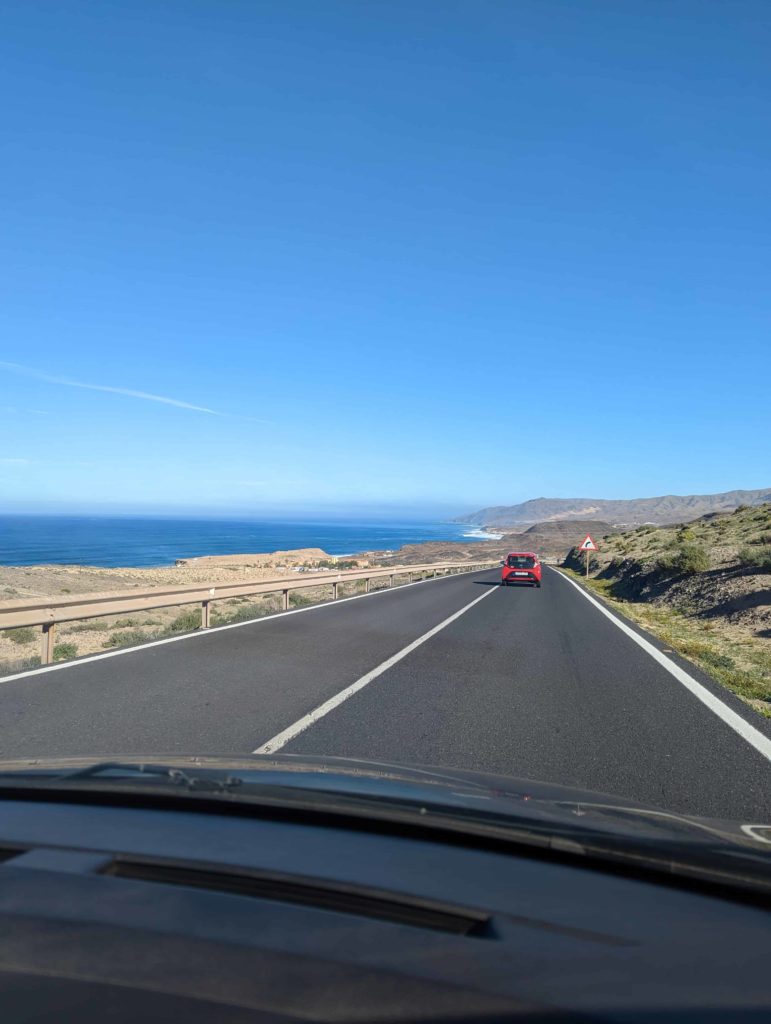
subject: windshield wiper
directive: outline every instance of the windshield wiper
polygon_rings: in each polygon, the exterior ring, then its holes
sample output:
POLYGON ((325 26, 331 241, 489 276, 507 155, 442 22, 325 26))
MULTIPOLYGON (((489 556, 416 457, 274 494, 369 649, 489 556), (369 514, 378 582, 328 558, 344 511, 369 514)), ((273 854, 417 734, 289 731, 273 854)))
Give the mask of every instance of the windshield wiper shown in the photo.
POLYGON ((92 778, 107 777, 114 773, 120 778, 136 775, 154 778, 160 778, 190 791, 205 792, 229 792, 244 784, 240 777, 228 775, 222 778, 209 775, 192 774, 180 768, 171 766, 139 763, 125 763, 117 761, 99 762, 84 768, 67 771, 58 771, 55 777, 57 781, 87 780, 92 778))

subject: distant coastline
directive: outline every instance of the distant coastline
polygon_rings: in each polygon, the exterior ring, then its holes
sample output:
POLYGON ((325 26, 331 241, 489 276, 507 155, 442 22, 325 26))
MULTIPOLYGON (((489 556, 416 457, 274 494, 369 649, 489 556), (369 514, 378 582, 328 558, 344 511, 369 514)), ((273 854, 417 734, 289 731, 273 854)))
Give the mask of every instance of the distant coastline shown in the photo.
POLYGON ((466 539, 477 540, 500 540, 504 536, 504 532, 492 532, 486 528, 475 528, 462 533, 462 537, 466 539))
POLYGON ((408 545, 440 541, 484 541, 492 538, 483 530, 455 523, 382 521, 376 522, 273 521, 129 516, 1 515, 0 520, 0 566, 64 565, 109 568, 157 568, 173 566, 177 560, 221 555, 258 554, 316 548, 335 556, 355 555, 367 551, 392 551, 408 545))

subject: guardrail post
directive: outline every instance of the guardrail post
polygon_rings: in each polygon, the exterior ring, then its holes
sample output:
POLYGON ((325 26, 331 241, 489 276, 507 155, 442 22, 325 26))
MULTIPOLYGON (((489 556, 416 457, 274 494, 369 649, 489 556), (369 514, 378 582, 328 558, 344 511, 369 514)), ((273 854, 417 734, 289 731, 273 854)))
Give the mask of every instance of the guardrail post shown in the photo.
POLYGON ((53 663, 53 658, 55 631, 55 623, 46 623, 42 625, 41 644, 41 663, 46 665, 53 663))
POLYGON ((365 593, 369 593, 370 591, 370 579, 368 576, 365 580, 365 593))
POLYGON ((285 612, 289 610, 289 588, 282 590, 282 608, 285 612))
POLYGON ((332 582, 332 599, 337 601, 338 595, 338 582, 332 582))
POLYGON ((210 603, 207 599, 201 602, 201 628, 206 629, 210 627, 210 603))
POLYGON ((394 586, 394 574, 389 575, 389 585, 392 589, 394 586))

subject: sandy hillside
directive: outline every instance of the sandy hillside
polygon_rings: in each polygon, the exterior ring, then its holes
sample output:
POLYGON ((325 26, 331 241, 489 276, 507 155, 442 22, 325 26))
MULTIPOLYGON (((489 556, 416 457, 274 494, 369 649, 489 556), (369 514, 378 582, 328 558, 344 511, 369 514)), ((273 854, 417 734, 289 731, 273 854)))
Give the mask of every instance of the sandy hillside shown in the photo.
MULTIPOLYGON (((170 567, 134 568, 102 568, 90 566, 44 565, 17 567, 0 565, 0 600, 21 597, 54 597, 69 594, 87 593, 213 582, 231 582, 241 576, 247 579, 260 579, 292 577, 298 569, 313 569, 324 563, 331 568, 338 560, 318 548, 308 548, 267 554, 243 554, 185 559, 170 567)), ((367 565, 366 558, 360 564, 367 565)))

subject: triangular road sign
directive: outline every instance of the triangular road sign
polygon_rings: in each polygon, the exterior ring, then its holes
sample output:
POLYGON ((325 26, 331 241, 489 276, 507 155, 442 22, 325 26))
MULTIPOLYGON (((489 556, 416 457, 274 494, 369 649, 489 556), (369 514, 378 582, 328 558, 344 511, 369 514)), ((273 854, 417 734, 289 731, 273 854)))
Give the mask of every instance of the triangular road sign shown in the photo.
POLYGON ((597 546, 590 535, 587 535, 583 542, 580 545, 579 549, 583 551, 594 551, 598 550, 597 546))

